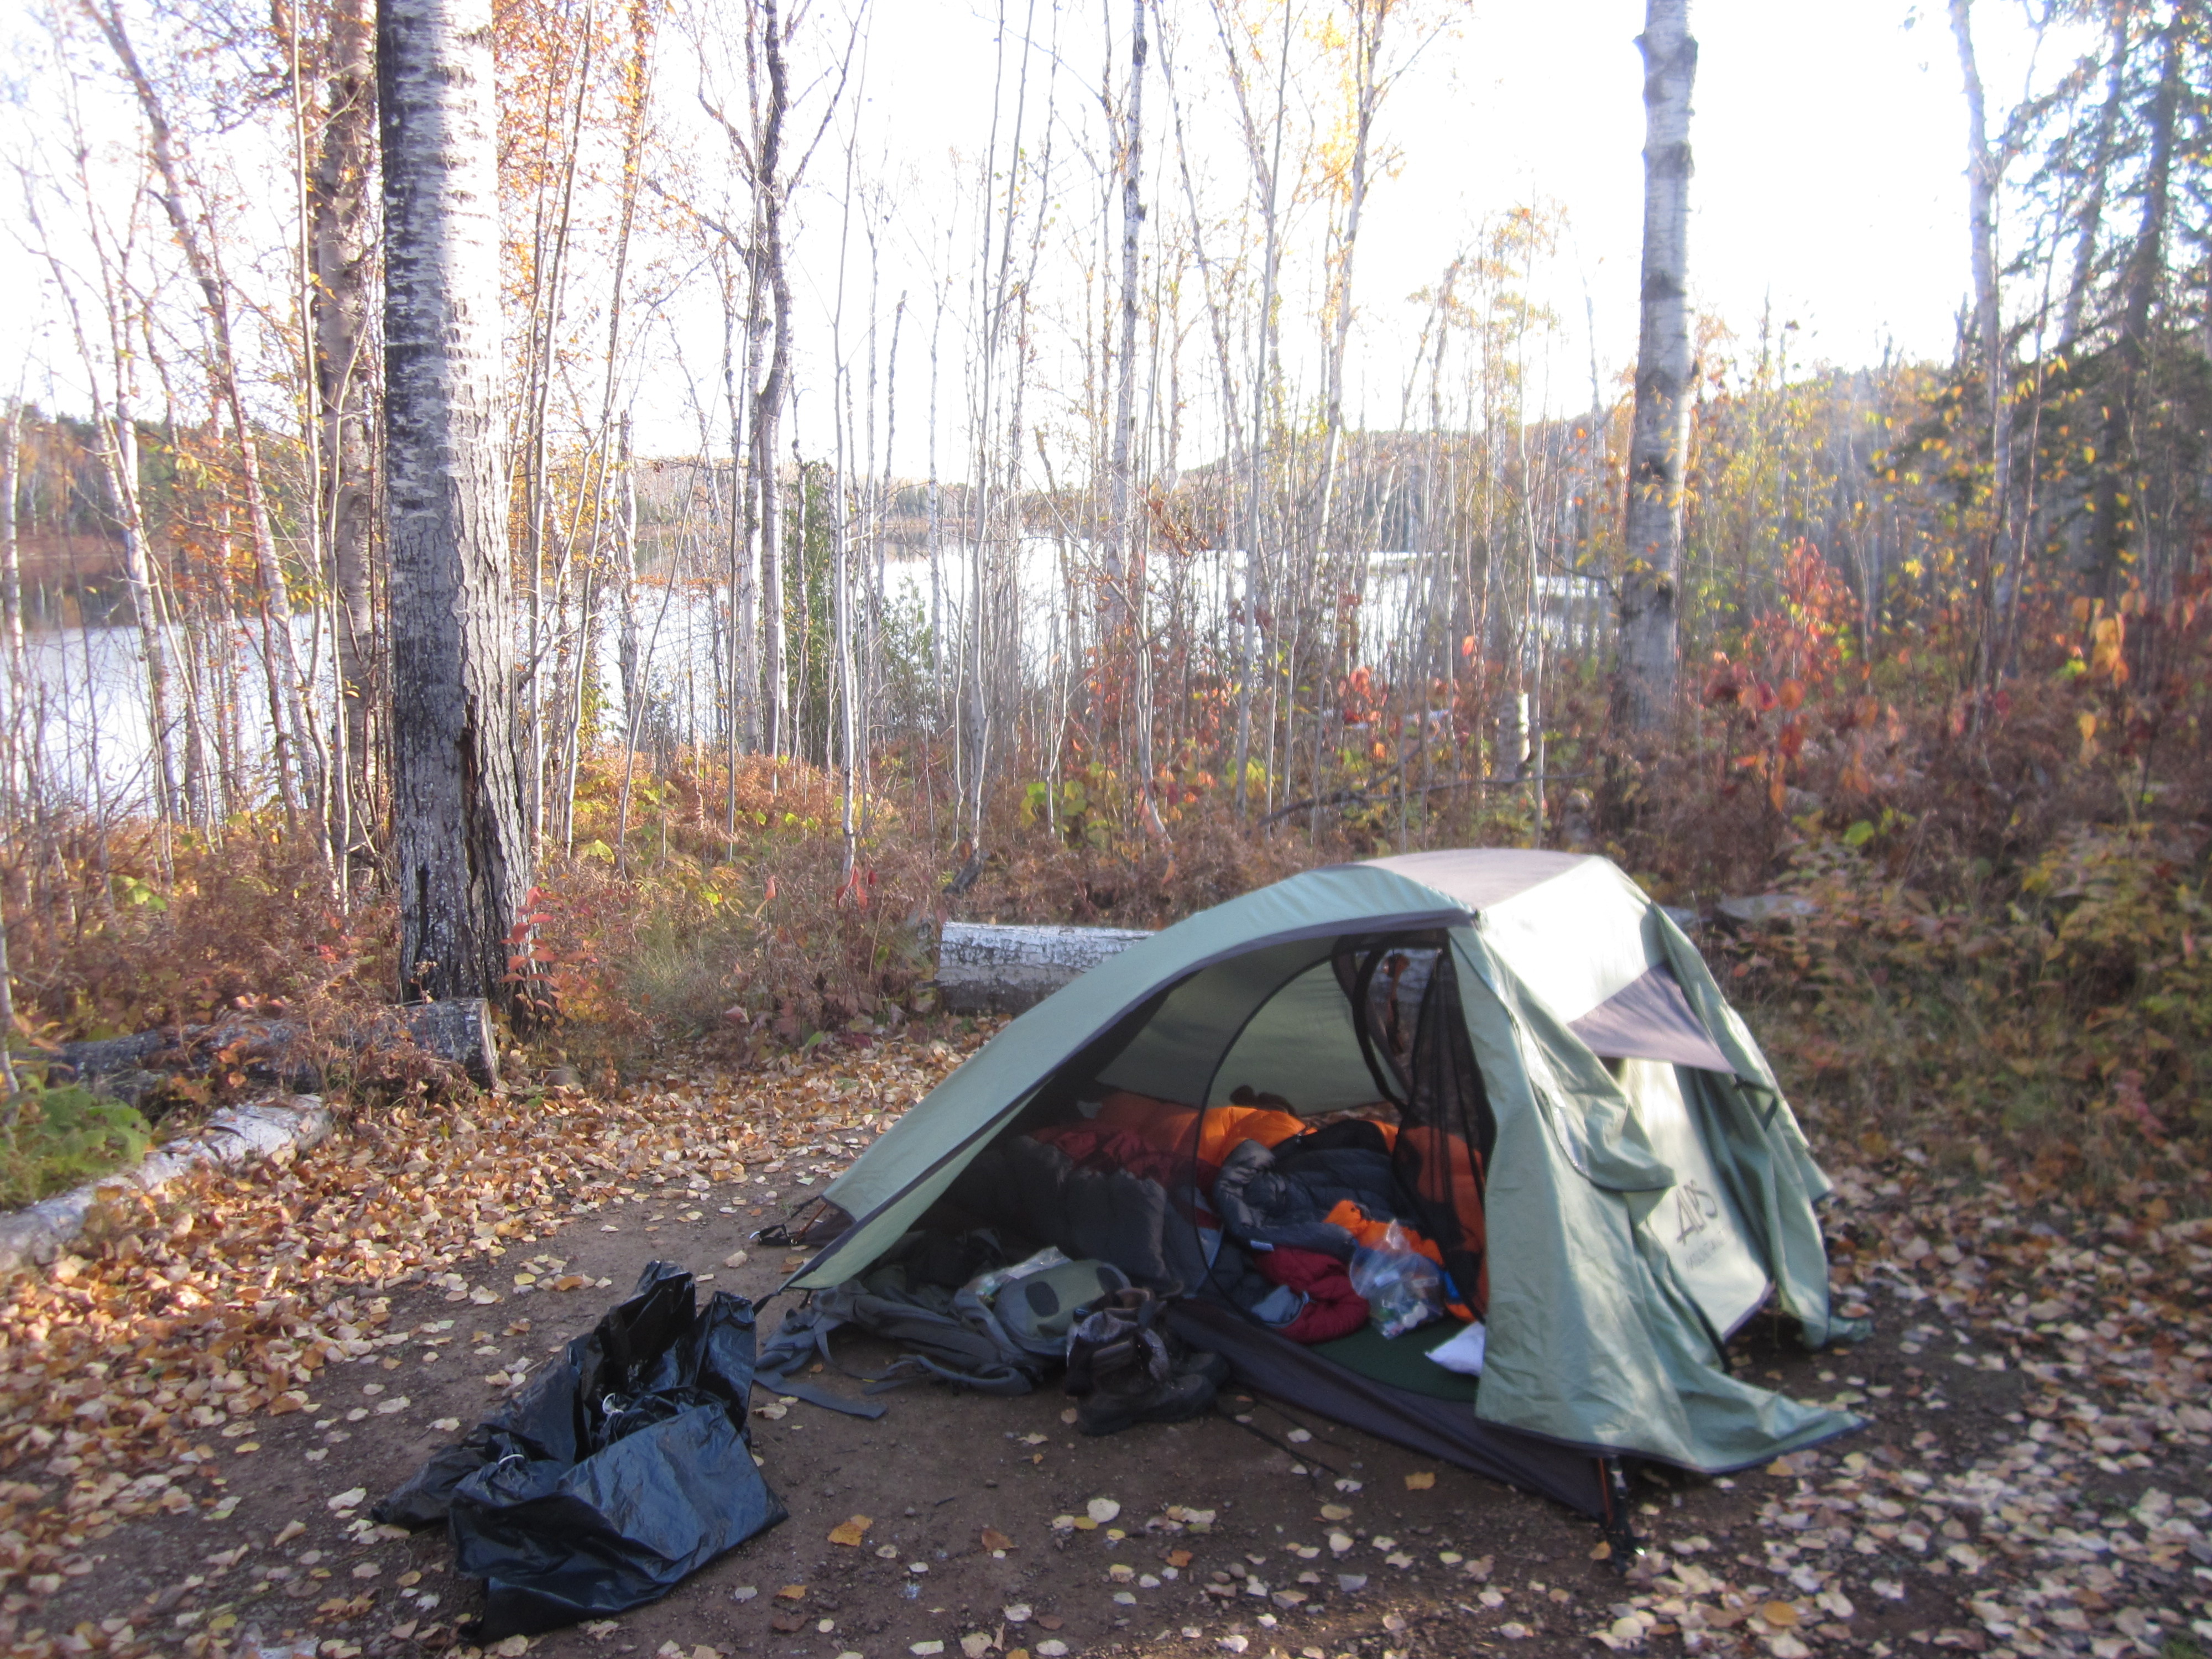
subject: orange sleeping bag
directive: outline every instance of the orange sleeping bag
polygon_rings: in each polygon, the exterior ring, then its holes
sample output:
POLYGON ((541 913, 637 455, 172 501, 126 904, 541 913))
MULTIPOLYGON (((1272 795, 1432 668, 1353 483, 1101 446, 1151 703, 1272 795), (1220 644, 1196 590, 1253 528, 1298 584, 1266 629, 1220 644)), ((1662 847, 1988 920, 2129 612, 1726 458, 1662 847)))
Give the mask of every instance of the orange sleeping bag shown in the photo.
POLYGON ((1127 1131, 1160 1151, 1176 1153, 1194 1151, 1199 1162, 1217 1169, 1236 1146, 1254 1139, 1270 1147, 1304 1132, 1307 1126, 1294 1113, 1262 1107, 1230 1106, 1214 1108, 1201 1114, 1192 1108, 1123 1091, 1107 1095, 1093 1121, 1100 1127, 1127 1131))

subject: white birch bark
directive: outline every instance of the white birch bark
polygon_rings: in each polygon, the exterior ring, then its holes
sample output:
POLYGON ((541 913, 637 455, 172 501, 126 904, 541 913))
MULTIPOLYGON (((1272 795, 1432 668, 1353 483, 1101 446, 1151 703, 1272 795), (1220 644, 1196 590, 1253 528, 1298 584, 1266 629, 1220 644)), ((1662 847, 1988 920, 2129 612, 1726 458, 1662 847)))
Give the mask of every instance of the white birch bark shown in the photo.
POLYGON ((1972 32, 1971 0, 1949 0, 1949 19, 1958 54, 1968 118, 1967 167, 1971 264, 1976 301, 1974 338, 1990 445, 1991 468, 1990 514, 1979 588, 1983 634, 1978 672, 1985 676, 1995 669, 1991 639, 1996 585, 2018 574, 2000 570, 2007 522, 2011 470, 2010 409, 2003 338, 1996 246, 1996 204, 2002 161, 1989 141, 1984 94, 1972 32))
MULTIPOLYGON (((1264 527, 1266 454, 1268 442, 1267 401, 1272 389, 1277 333, 1276 295, 1280 255, 1278 190, 1287 103, 1288 62, 1292 9, 1285 5, 1272 147, 1264 138, 1251 100, 1234 27, 1224 0, 1213 0, 1217 30, 1227 57, 1231 82, 1261 208, 1263 250, 1260 306, 1256 325, 1258 349, 1253 388, 1253 411, 1246 508, 1247 540, 1243 599, 1238 623, 1234 804, 1240 820, 1247 816, 1251 738, 1253 679, 1255 672, 1264 527)), ((1273 716, 1269 715, 1269 793, 1271 802, 1274 781, 1272 763, 1273 716)))
POLYGON ((1634 732, 1650 732, 1664 726, 1671 710, 1680 667, 1676 583, 1681 550, 1684 472, 1693 374, 1686 284, 1686 234, 1692 160, 1689 125, 1698 47, 1688 31, 1688 0, 1647 0, 1647 27, 1638 41, 1645 65, 1647 126, 1639 340, 1624 527, 1627 567, 1620 585, 1617 718, 1634 732))
POLYGON ((1143 82, 1147 54, 1145 18, 1147 0, 1133 0, 1130 87, 1122 132, 1121 269, 1120 330, 1110 472, 1112 528, 1106 639, 1127 630, 1133 655, 1133 681, 1125 717, 1136 722, 1139 807, 1143 828, 1157 836, 1166 835, 1155 799, 1150 642, 1143 595, 1144 568, 1133 489, 1140 231, 1146 214, 1140 196, 1143 82))
MULTIPOLYGON (((325 767, 321 740, 305 712, 305 680, 293 625, 289 586, 279 559, 261 466, 258 441, 246 409, 234 337, 230 283, 222 262, 220 241, 211 218, 198 222, 187 207, 188 173, 163 100, 140 63, 118 5, 85 2, 83 9, 114 52, 147 123, 156 200, 162 208, 200 295, 210 331, 210 376, 239 445, 245 506, 265 609, 264 623, 282 665, 282 719, 272 721, 280 785, 289 815, 300 811, 293 769, 304 774, 310 787, 319 787, 325 767)), ((327 858, 327 842, 319 836, 318 845, 327 858)))
POLYGON ((408 997, 482 994, 514 1006, 520 988, 507 976, 511 940, 532 878, 514 712, 505 483, 501 459, 499 255, 490 0, 379 0, 378 38, 386 232, 386 430, 394 702, 394 860, 401 909, 400 981, 408 997))
POLYGON ((21 585, 16 519, 21 428, 21 406, 11 402, 0 410, 0 636, 3 636, 6 666, 11 677, 10 708, 19 713, 27 683, 24 672, 24 635, 21 608, 21 585))
POLYGON ((321 498, 337 603, 336 655, 351 799, 365 803, 371 746, 370 712, 379 691, 378 645, 370 572, 373 495, 371 420, 372 364, 368 361, 374 257, 371 202, 374 141, 374 72, 372 24, 362 0, 337 0, 325 23, 327 101, 311 184, 311 232, 314 283, 313 323, 320 436, 321 498))

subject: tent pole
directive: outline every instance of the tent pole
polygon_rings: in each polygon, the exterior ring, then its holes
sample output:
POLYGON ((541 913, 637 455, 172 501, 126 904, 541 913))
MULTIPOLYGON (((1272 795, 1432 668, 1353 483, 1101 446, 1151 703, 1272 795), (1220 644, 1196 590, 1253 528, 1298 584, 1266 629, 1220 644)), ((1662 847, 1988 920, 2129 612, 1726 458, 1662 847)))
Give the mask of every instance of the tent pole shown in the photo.
POLYGON ((1617 1455, 1596 1459, 1603 1506, 1601 1530, 1604 1540, 1611 1547, 1606 1561, 1615 1572, 1626 1574, 1644 1547, 1636 1534, 1631 1516, 1629 1490, 1621 1461, 1617 1455))

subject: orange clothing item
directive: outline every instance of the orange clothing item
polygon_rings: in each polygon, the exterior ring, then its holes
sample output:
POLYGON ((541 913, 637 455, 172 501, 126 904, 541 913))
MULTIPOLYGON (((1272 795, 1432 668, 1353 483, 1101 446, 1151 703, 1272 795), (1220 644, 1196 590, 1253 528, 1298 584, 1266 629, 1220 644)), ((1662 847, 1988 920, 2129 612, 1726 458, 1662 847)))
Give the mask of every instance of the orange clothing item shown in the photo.
MULTIPOLYGON (((1443 1269, 1444 1265, 1440 1249, 1431 1239, 1401 1222, 1371 1218, 1352 1200, 1340 1200, 1325 1218, 1326 1224, 1339 1227, 1349 1233, 1358 1246, 1372 1249, 1382 1248, 1391 1227, 1395 1224, 1410 1249, 1443 1269)), ((1448 1311, 1463 1322, 1472 1322, 1480 1316, 1466 1304, 1447 1304, 1448 1311)), ((1487 1277, 1486 1266, 1480 1297, 1486 1304, 1487 1277)))

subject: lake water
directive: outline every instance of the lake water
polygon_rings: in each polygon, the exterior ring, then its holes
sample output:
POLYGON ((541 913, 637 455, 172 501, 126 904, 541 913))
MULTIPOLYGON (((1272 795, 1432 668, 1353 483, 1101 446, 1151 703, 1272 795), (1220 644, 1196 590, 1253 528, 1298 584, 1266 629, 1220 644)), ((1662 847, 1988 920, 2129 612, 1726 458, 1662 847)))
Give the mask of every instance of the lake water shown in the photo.
MULTIPOLYGON (((0 674, 0 719, 24 718, 19 731, 35 734, 43 775, 56 794, 112 810, 143 805, 153 786, 146 677, 138 629, 114 624, 38 629, 28 635, 28 687, 18 689, 0 674)), ((719 730, 717 647, 722 595, 648 579, 639 588, 638 635, 650 701, 639 724, 641 748, 708 739, 719 730)), ((1035 684, 1058 679, 1065 632, 1063 567, 1095 578, 1086 549, 1033 536, 1018 549, 1017 599, 1024 677, 1035 684)), ((1362 631, 1386 674, 1402 672, 1405 649, 1435 653, 1428 555, 1378 554, 1370 557, 1362 631)), ((1242 555, 1202 550, 1177 570, 1168 558, 1155 554, 1146 575, 1154 615, 1179 599, 1192 634, 1234 647, 1228 620, 1242 575, 1242 555)), ((233 631, 227 668, 237 693, 228 741, 256 787, 273 794, 267 690, 258 629, 247 624, 233 631)), ((927 624, 935 605, 950 641, 960 638, 973 572, 965 544, 945 549, 935 589, 927 557, 887 558, 883 573, 886 603, 927 624)), ((595 668, 605 693, 596 736, 618 741, 624 730, 616 618, 610 606, 595 636, 595 668)), ((1547 580, 1546 634, 1560 640, 1586 630, 1601 597, 1591 585, 1547 580)), ((305 618, 296 622, 299 657, 314 667, 317 708, 331 706, 329 637, 305 618)), ((175 635, 170 635, 172 746, 182 752, 184 679, 175 635)))

